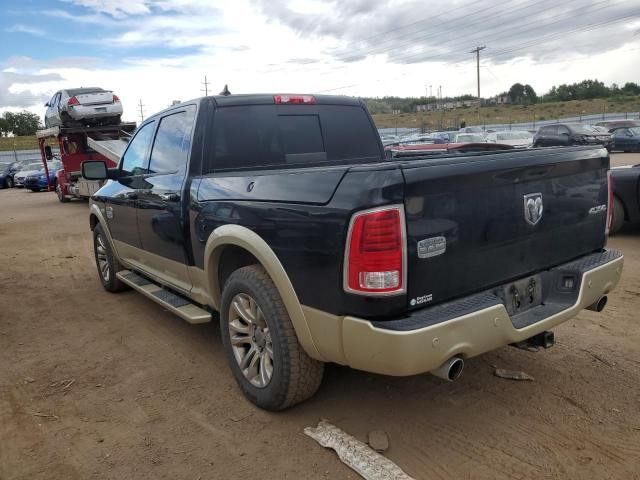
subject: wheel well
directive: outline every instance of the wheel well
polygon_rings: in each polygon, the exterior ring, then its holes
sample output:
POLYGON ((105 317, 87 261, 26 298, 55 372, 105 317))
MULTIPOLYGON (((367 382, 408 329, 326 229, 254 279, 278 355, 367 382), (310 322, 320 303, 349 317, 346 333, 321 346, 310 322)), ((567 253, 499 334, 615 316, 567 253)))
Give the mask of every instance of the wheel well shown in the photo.
POLYGON ((241 247, 233 245, 226 245, 223 249, 218 262, 218 279, 220 290, 223 290, 225 282, 234 271, 238 269, 249 265, 260 264, 259 260, 249 252, 241 247))
POLYGON ((93 231, 98 223, 99 221, 97 217, 97 216, 92 214, 91 216, 90 214, 90 229, 93 231))

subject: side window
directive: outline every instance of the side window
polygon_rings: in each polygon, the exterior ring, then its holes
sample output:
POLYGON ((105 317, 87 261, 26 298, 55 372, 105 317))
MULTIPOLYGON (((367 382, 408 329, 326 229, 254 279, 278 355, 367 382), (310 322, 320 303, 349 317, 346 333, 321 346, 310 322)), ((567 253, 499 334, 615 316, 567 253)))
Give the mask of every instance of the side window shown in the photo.
POLYGON ((55 105, 55 101, 57 97, 58 94, 56 92, 51 98, 48 103, 49 105, 49 107, 53 107, 55 105))
POLYGON ((558 132, 558 135, 568 134, 570 133, 567 127, 562 126, 558 126, 557 128, 558 132))
POLYGON ((154 142, 150 159, 149 173, 174 173, 183 174, 186 172, 186 168, 191 145, 191 136, 194 119, 195 107, 189 107, 187 110, 172 114, 162 118, 159 125, 154 142))
POLYGON ((146 173, 146 155, 151 139, 154 130, 155 122, 151 122, 143 125, 130 142, 128 147, 121 161, 121 170, 123 175, 127 176, 138 175, 146 173))
POLYGON ((630 133, 629 129, 625 128, 620 128, 622 129, 617 129, 614 134, 615 136, 619 137, 623 137, 629 134, 630 133))

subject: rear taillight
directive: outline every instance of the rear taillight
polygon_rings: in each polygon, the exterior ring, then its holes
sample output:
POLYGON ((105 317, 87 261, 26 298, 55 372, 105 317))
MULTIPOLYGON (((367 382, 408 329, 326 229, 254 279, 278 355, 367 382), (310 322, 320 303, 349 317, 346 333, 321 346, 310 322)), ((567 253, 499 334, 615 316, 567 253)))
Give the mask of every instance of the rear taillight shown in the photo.
POLYGON ((74 96, 70 98, 67 103, 69 106, 78 105, 79 103, 78 99, 74 96))
POLYGON ((117 95, 113 94, 112 97, 113 99, 113 103, 119 103, 120 101, 119 97, 117 95))
POLYGON ((274 95, 274 104, 316 104, 316 100, 314 96, 310 95, 286 95, 274 95))
POLYGON ((607 214, 605 234, 607 237, 609 234, 613 217, 613 197, 614 185, 613 180, 610 169, 607 173, 608 196, 607 209, 607 214))
POLYGON ((404 211, 402 206, 390 206, 356 213, 352 218, 347 238, 344 275, 344 288, 346 292, 367 295, 386 295, 403 293, 406 288, 406 251, 404 211))

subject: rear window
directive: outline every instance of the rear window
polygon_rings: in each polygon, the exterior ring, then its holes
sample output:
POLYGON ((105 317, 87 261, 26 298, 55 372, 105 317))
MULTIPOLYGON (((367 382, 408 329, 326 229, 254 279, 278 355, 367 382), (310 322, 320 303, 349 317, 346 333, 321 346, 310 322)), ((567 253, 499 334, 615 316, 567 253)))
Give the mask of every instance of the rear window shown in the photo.
POLYGON ((105 92, 105 90, 99 87, 85 87, 87 88, 67 89, 66 91, 69 96, 72 96, 93 93, 98 93, 105 92))
POLYGON ((214 156, 210 171, 249 168, 315 165, 328 162, 347 161, 371 161, 380 160, 377 134, 364 110, 360 107, 328 105, 304 106, 254 105, 217 108, 214 121, 214 156))

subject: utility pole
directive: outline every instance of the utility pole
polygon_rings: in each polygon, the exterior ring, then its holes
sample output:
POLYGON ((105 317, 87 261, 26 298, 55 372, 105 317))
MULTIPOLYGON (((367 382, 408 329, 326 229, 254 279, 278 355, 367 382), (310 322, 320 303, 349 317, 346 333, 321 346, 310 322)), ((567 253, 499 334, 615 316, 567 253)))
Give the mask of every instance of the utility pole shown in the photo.
POLYGON ((140 119, 141 122, 144 121, 144 113, 143 108, 144 106, 142 102, 142 99, 139 100, 140 119))
POLYGON ((478 104, 477 108, 478 116, 478 122, 480 118, 480 105, 481 101, 480 92, 480 51, 484 50, 487 46, 478 46, 473 50, 468 53, 476 53, 477 61, 477 90, 478 104))
POLYGON ((208 84, 206 73, 204 77, 204 82, 201 83, 204 85, 204 90, 202 88, 201 91, 204 91, 205 95, 206 96, 208 96, 208 84))

